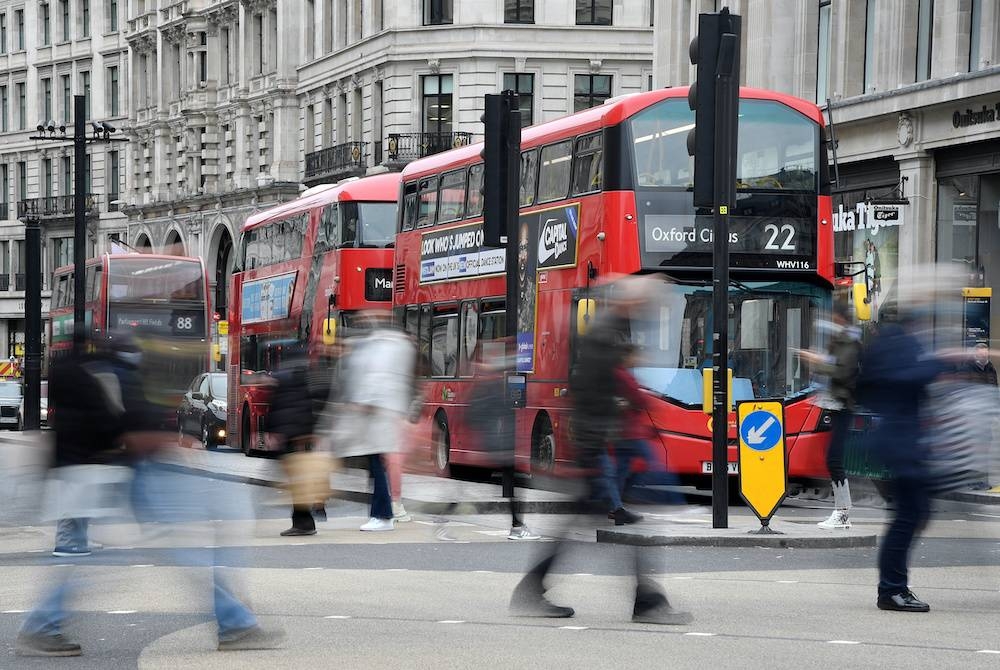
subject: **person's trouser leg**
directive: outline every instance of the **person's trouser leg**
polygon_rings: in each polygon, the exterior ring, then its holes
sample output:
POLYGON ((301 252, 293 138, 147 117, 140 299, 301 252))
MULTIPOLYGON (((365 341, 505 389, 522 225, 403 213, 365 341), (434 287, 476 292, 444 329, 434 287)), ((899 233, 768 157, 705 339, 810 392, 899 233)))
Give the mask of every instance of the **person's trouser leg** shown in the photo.
POLYGON ((630 496, 638 502, 654 504, 683 504, 683 496, 673 491, 653 492, 647 488, 651 486, 676 486, 678 482, 676 477, 662 466, 660 461, 654 458, 651 442, 641 439, 630 439, 614 443, 617 462, 617 480, 620 494, 623 499, 630 496), (629 477, 632 459, 641 460, 645 465, 645 471, 637 473, 629 483, 629 477))
POLYGON ((392 453, 384 455, 386 469, 388 474, 389 487, 391 499, 397 501, 401 499, 403 453, 392 453))
POLYGON ((616 464, 617 454, 614 459, 606 451, 600 455, 599 460, 600 472, 594 484, 595 493, 607 500, 610 506, 608 511, 614 511, 619 509, 623 506, 618 484, 618 472, 616 464))
POLYGON ((516 495, 514 482, 515 478, 515 470, 513 465, 502 468, 502 495, 507 498, 509 502, 512 522, 512 527, 518 527, 523 525, 523 521, 519 513, 518 506, 518 501, 516 495))
POLYGON ((909 553, 914 539, 928 519, 930 505, 925 482, 918 478, 896 478, 891 481, 891 493, 895 509, 895 514, 882 540, 879 553, 879 580, 878 591, 880 596, 888 596, 905 592, 908 588, 908 565, 909 553))
POLYGON ((292 527, 301 530, 311 531, 316 529, 315 522, 312 512, 312 505, 293 505, 291 519, 292 527))
POLYGON ((852 414, 845 410, 831 412, 831 425, 830 440, 827 452, 826 462, 831 480, 835 485, 846 481, 846 473, 844 467, 844 458, 846 447, 846 440, 848 435, 852 414))
POLYGON ((371 454, 370 459, 370 471, 373 482, 373 488, 371 504, 371 517, 381 519, 392 519, 391 495, 390 495, 388 479, 381 454, 371 454))
POLYGON ((213 570, 213 595, 214 611, 218 626, 220 638, 232 632, 249 628, 258 624, 257 618, 245 605, 229 592, 219 572, 220 568, 216 567, 213 570))
POLYGON ((60 633, 68 615, 65 608, 65 603, 71 593, 70 578, 67 573, 59 582, 29 614, 21 628, 21 633, 25 635, 54 635, 60 633))
POLYGON ((69 548, 86 549, 88 545, 87 528, 87 519, 73 518, 61 519, 57 521, 55 543, 56 548, 69 548))

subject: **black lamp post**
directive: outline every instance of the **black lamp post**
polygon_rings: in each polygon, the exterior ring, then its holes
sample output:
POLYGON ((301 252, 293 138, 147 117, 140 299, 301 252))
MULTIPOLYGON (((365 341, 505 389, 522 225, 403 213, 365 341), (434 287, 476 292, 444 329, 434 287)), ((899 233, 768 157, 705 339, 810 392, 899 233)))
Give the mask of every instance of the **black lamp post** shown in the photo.
MULTIPOLYGON (((93 122, 93 137, 87 137, 85 97, 77 94, 74 98, 74 133, 72 138, 66 136, 66 125, 44 120, 35 127, 39 134, 29 139, 64 143, 72 140, 74 147, 74 330, 78 333, 85 332, 85 286, 87 197, 85 179, 86 146, 88 142, 122 142, 127 140, 110 136, 117 130, 105 122, 93 122)), ((25 430, 38 429, 40 422, 41 338, 41 280, 42 268, 39 218, 41 214, 36 206, 35 210, 26 209, 24 216, 25 224, 26 279, 25 292, 25 406, 23 418, 25 430)))

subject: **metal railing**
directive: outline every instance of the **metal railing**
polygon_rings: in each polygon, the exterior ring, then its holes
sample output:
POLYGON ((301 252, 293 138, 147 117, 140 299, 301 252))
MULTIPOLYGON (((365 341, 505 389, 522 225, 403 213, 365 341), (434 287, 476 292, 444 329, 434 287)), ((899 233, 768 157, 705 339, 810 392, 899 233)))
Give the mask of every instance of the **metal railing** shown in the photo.
POLYGON ((348 142, 308 153, 305 157, 305 169, 304 180, 308 181, 320 177, 330 177, 362 172, 366 169, 367 148, 368 142, 348 142))
POLYGON ((0 220, 5 220, 8 218, 10 209, 8 202, 0 202, 0 220))
POLYGON ((9 273, 0 274, 0 291, 9 291, 10 287, 10 277, 9 273))
MULTIPOLYGON (((18 219, 22 219, 34 217, 41 218, 69 217, 74 216, 74 195, 62 195, 60 196, 49 196, 37 198, 30 198, 22 200, 17 203, 17 209, 18 219)), ((97 215, 97 195, 87 193, 85 203, 85 210, 88 215, 97 215)))
POLYGON ((472 134, 467 132, 452 132, 448 133, 389 133, 386 152, 388 162, 406 162, 470 144, 472 140, 472 134))
POLYGON ((23 273, 15 273, 15 291, 24 291, 26 284, 26 275, 23 273))

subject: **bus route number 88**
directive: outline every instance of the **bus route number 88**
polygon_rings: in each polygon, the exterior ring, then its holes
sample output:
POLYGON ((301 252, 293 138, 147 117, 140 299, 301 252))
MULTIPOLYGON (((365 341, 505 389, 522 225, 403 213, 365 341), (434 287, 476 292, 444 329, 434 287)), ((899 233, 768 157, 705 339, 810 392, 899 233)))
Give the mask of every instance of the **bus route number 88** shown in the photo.
POLYGON ((193 316, 178 316, 175 321, 175 330, 180 331, 189 332, 193 330, 196 324, 193 316))

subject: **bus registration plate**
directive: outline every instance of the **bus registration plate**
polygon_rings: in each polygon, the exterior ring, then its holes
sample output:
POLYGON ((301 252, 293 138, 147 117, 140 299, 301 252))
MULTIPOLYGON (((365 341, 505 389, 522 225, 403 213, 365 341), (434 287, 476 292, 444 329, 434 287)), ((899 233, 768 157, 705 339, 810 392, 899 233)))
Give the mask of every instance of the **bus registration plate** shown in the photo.
MULTIPOLYGON (((713 461, 702 461, 701 465, 703 474, 709 474, 713 472, 713 461)), ((727 466, 728 474, 733 475, 738 474, 738 462, 728 462, 727 466)))

